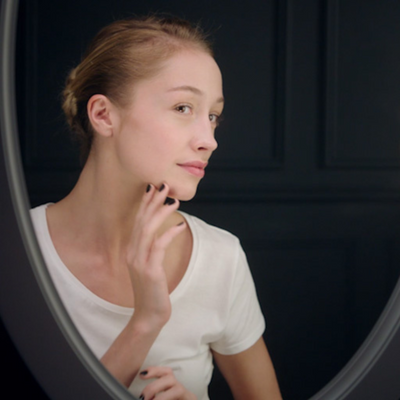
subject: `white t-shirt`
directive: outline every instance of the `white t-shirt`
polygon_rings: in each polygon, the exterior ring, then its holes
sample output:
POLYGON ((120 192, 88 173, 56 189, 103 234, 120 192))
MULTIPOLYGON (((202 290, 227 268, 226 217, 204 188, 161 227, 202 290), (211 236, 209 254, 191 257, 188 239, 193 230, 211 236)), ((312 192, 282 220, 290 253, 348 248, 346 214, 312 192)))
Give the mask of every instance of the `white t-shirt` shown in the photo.
MULTIPOLYGON (((187 389, 195 394, 199 400, 208 400, 207 388, 213 372, 211 349, 221 354, 228 355, 239 353, 251 347, 261 336, 265 328, 265 324, 257 298, 254 285, 245 255, 237 238, 228 232, 209 225, 197 218, 182 212, 193 235, 193 248, 188 268, 181 281, 170 295, 172 310, 171 318, 163 328, 150 350, 141 369, 151 366, 168 366, 172 368, 177 379, 187 389)), ((135 309, 114 305, 97 296, 82 284, 63 263, 57 253, 50 237, 46 217, 46 204, 31 210, 31 215, 40 246, 51 276, 62 300, 76 327, 96 356, 101 358, 128 322, 135 309)), ((138 398, 143 389, 149 382, 137 377, 128 389, 138 398)))

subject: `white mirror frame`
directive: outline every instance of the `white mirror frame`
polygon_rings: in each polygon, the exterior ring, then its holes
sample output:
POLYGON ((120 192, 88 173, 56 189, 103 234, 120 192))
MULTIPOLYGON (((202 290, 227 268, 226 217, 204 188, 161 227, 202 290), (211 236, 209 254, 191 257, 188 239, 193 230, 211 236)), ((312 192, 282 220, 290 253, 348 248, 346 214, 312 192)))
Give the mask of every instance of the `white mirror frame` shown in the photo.
MULTIPOLYGON (((3 156, 0 163, 0 183, 1 187, 0 216, 2 223, 2 234, 0 246, 0 315, 17 348, 35 377, 52 399, 93 398, 98 400, 134 398, 114 379, 89 350, 69 318, 52 283, 38 246, 29 215, 29 206, 20 157, 16 116, 14 62, 18 0, 0 0, 0 122, 1 144, 3 156)), ((396 400, 400 398, 400 380, 398 376, 400 368, 400 285, 399 281, 379 319, 364 343, 339 374, 310 400, 348 400, 385 399, 396 400)))

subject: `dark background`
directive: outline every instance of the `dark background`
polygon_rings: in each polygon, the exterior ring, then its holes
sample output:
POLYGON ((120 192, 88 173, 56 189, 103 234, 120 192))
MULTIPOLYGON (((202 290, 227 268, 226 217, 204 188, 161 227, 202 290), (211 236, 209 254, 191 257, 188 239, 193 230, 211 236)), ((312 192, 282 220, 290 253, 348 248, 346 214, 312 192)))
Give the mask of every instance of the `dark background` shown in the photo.
MULTIPOLYGON (((59 97, 67 71, 77 63, 88 42, 100 28, 115 19, 151 11, 167 11, 201 23, 215 38, 216 57, 224 76, 224 94, 227 101, 224 120, 217 133, 219 147, 207 169, 207 176, 200 186, 198 197, 181 208, 238 235, 247 254, 267 323, 265 338, 275 366, 284 398, 295 400, 307 399, 325 385, 343 367, 365 338, 385 305, 399 275, 400 199, 400 30, 400 3, 392 0, 346 1, 289 0, 232 2, 224 1, 185 2, 72 0, 63 3, 46 0, 21 1, 17 59, 18 116, 23 160, 32 206, 62 198, 72 187, 79 173, 79 161, 61 113, 59 97)), ((230 399, 218 373, 210 389, 211 398, 230 399)))

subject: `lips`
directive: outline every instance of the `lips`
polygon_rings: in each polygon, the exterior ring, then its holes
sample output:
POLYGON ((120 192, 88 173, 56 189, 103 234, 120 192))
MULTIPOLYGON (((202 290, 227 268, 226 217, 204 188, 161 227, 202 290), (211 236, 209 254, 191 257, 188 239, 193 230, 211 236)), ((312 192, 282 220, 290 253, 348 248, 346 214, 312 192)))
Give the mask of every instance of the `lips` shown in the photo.
POLYGON ((206 162, 198 161, 194 161, 190 162, 179 164, 177 164, 187 172, 195 176, 200 178, 204 177, 205 173, 204 169, 207 165, 207 163, 206 162))

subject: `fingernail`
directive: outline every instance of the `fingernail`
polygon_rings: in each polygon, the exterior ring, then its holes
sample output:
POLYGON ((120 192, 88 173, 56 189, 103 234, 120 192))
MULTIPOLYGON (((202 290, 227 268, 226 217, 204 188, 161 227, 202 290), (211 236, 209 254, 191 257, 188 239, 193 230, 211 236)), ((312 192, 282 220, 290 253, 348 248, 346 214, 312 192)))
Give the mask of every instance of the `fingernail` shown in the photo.
POLYGON ((165 184, 162 184, 160 188, 159 189, 160 193, 165 187, 165 184))
POLYGON ((141 372, 140 371, 140 375, 144 376, 148 374, 148 372, 149 371, 145 370, 141 372))
POLYGON ((142 395, 140 395, 139 400, 144 400, 144 396, 142 395))
POLYGON ((167 197, 164 202, 164 205, 170 205, 174 204, 176 200, 173 198, 171 198, 167 197))
POLYGON ((146 189, 146 193, 150 191, 151 190, 151 186, 149 183, 146 189))

